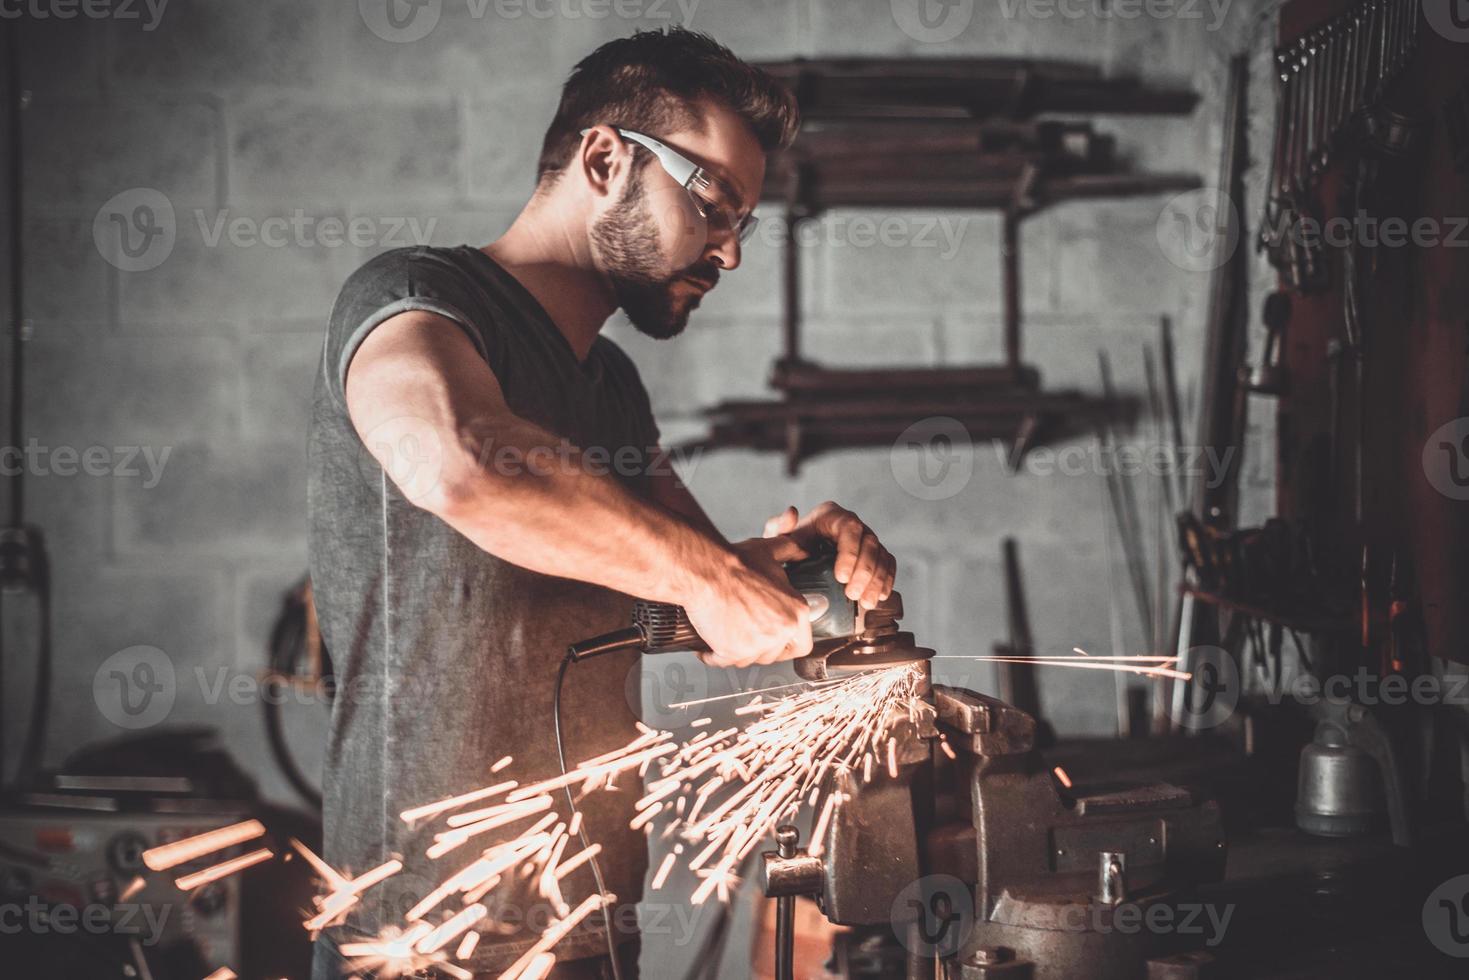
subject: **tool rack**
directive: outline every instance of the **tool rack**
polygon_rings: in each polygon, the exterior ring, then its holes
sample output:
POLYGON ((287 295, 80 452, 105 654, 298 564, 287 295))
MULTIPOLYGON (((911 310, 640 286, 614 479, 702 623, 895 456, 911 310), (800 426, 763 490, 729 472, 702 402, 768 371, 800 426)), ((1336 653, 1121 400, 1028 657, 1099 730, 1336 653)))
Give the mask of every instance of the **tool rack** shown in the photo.
POLYGON ((761 65, 796 92, 804 124, 792 148, 771 157, 761 200, 780 203, 786 220, 782 267, 782 352, 770 376, 776 399, 726 401, 707 409, 712 431, 696 444, 701 448, 738 447, 784 452, 790 474, 811 456, 833 449, 891 445, 914 422, 939 415, 957 419, 975 440, 998 440, 1007 445, 1012 469, 1032 446, 1087 432, 1105 420, 1131 419, 1136 407, 1130 400, 1090 397, 1076 390, 1044 391, 1038 370, 1022 361, 1020 223, 1050 205, 1073 199, 1129 197, 1195 189, 1202 183, 1195 174, 1132 172, 1115 154, 1113 140, 1084 122, 1050 119, 1058 114, 1187 115, 1198 101, 1192 90, 1146 87, 1134 79, 1105 77, 1097 68, 1073 63, 984 58, 799 60, 761 65), (831 208, 989 209, 1002 211, 1003 358, 996 364, 949 367, 900 366, 857 370, 826 367, 802 355, 799 274, 801 223, 831 208))

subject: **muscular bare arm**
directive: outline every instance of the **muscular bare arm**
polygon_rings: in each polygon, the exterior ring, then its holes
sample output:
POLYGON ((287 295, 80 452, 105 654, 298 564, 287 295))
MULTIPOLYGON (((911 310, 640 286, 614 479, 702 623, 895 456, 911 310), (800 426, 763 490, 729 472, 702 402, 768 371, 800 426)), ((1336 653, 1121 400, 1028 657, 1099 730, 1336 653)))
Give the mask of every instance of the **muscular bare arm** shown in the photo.
POLYGON ((685 605, 696 628, 715 650, 710 662, 722 665, 770 661, 805 654, 811 645, 805 602, 762 569, 751 567, 718 535, 631 493, 614 479, 580 464, 580 453, 560 454, 560 438, 512 414, 492 371, 458 326, 430 312, 409 312, 394 317, 371 331, 352 360, 345 383, 349 415, 363 442, 409 501, 439 517, 481 548, 521 567, 605 586, 631 595, 685 605), (519 465, 495 465, 500 452, 522 461, 519 465))

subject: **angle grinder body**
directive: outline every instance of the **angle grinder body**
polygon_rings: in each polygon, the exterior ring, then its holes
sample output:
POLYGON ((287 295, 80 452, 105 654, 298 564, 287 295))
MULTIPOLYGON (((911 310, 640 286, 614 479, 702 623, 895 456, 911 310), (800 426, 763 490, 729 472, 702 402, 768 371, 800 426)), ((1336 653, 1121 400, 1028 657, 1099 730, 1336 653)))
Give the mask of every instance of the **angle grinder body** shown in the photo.
MULTIPOLYGON (((823 680, 871 668, 926 661, 933 657, 933 650, 916 646, 913 635, 896 629, 902 614, 902 598, 895 590, 873 610, 864 610, 856 601, 846 598, 844 585, 835 578, 834 567, 835 555, 829 549, 783 566, 792 589, 804 597, 812 611, 813 652, 793 662, 796 674, 806 680, 823 680)), ((692 625, 683 606, 640 600, 634 606, 632 626, 571 644, 568 653, 576 661, 619 650, 636 649, 648 654, 682 651, 707 652, 710 648, 692 625)))

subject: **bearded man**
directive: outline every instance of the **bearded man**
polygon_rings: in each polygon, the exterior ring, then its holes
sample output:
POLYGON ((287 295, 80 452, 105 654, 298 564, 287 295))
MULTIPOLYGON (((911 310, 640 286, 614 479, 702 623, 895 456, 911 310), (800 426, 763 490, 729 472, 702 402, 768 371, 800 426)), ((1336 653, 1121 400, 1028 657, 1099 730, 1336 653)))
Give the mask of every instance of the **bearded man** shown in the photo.
MULTIPOLYGON (((829 540, 848 596, 872 607, 892 590, 895 561, 856 516, 832 503, 772 518, 763 535, 732 543, 718 531, 677 476, 657 465, 659 433, 636 368, 600 329, 618 308, 640 332, 660 339, 678 336, 705 293, 738 267, 770 152, 793 139, 799 116, 789 91, 703 34, 671 29, 611 41, 576 65, 543 141, 535 192, 504 236, 485 246, 399 248, 369 261, 348 279, 332 312, 314 395, 309 495, 311 572, 323 637, 336 660, 337 685, 324 784, 325 858, 354 875, 399 856, 405 870, 364 894, 341 928, 317 945, 317 978, 351 973, 334 948, 343 939, 377 935, 456 867, 424 858, 433 828, 405 825, 399 812, 485 785, 496 759, 514 757, 496 779, 540 780, 559 772, 550 703, 567 643, 628 624, 632 597, 681 604, 712 651, 703 657, 712 668, 771 663, 804 655, 812 647, 808 606, 789 586, 779 565, 829 540)), ((597 868, 618 900, 615 914, 592 916, 557 945, 559 976, 609 976, 615 943, 622 977, 636 976, 637 930, 627 911, 639 900, 648 857, 645 838, 627 826, 640 791, 626 779, 582 801, 586 833, 603 847, 597 868)), ((562 698, 567 761, 573 763, 620 747, 638 734, 623 688, 636 653, 579 663, 567 676, 562 698)), ((535 939, 534 928, 485 932, 469 967, 494 976, 535 939)), ((597 888, 585 865, 561 884, 572 907, 597 888)))

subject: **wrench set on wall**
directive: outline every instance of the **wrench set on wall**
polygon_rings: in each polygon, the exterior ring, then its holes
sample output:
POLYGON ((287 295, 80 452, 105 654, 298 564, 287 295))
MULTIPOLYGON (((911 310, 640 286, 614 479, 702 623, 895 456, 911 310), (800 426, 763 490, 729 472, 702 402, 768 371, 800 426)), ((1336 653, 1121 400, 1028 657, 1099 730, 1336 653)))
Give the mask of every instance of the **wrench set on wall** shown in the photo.
POLYGON ((1277 118, 1265 217, 1259 241, 1292 290, 1313 292, 1326 286, 1326 271, 1318 242, 1305 242, 1294 230, 1317 213, 1314 193, 1321 178, 1336 161, 1348 132, 1389 147, 1399 136, 1399 118, 1381 105, 1387 86, 1411 60, 1420 33, 1420 0, 1363 0, 1345 12, 1276 51, 1277 118))

